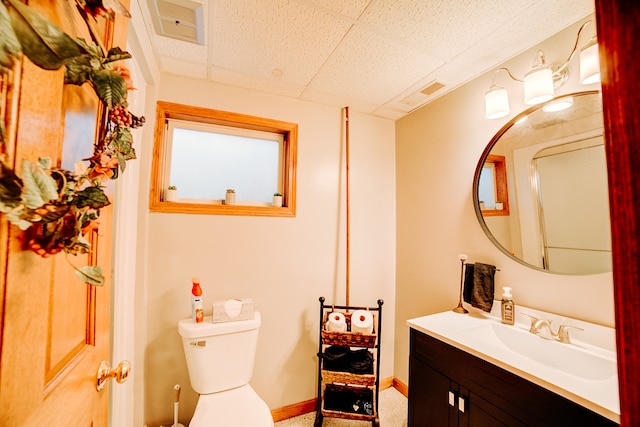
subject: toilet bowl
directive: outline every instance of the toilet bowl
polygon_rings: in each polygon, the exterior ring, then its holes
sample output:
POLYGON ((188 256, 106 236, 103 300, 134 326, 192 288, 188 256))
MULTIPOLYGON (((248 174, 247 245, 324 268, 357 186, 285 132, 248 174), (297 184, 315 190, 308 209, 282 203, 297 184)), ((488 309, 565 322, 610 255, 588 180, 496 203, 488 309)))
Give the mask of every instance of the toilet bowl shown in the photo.
POLYGON ((261 323, 260 313, 254 312, 254 319, 232 322, 212 323, 212 317, 206 317, 204 322, 196 323, 189 319, 179 320, 178 331, 182 337, 183 347, 185 353, 191 386, 199 395, 195 411, 188 427, 210 427, 214 426, 237 427, 270 427, 274 425, 269 408, 249 384, 253 372, 259 327, 261 323))
POLYGON ((269 427, 274 425, 269 408, 249 385, 245 385, 228 391, 204 395, 200 395, 196 409, 193 417, 189 424, 189 427, 211 426, 248 427, 269 427))

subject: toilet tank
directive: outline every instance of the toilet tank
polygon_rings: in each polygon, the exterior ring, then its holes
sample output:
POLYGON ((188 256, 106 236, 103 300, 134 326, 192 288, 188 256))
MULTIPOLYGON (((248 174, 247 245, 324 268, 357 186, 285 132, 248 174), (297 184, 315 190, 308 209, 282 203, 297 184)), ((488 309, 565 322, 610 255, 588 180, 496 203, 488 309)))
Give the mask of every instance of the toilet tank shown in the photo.
POLYGON ((260 314, 256 311, 252 320, 218 323, 212 323, 212 317, 205 317, 204 322, 194 323, 192 319, 179 320, 178 331, 182 339, 191 385, 198 394, 209 394, 231 389, 247 384, 252 376, 256 352, 258 333, 261 322, 260 314))

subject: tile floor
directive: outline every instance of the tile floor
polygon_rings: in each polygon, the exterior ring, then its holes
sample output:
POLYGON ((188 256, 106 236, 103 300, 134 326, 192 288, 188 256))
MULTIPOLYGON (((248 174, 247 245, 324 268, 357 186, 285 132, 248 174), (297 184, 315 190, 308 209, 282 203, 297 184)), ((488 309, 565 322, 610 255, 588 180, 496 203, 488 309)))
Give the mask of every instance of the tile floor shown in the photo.
MULTIPOLYGON (((381 427, 406 427, 407 423, 407 398, 392 387, 379 392, 379 414, 381 427)), ((315 419, 315 412, 311 412, 300 416, 281 421, 275 423, 275 427, 313 427, 315 419)), ((359 427, 372 426, 371 422, 368 422, 324 417, 323 427, 359 427)))

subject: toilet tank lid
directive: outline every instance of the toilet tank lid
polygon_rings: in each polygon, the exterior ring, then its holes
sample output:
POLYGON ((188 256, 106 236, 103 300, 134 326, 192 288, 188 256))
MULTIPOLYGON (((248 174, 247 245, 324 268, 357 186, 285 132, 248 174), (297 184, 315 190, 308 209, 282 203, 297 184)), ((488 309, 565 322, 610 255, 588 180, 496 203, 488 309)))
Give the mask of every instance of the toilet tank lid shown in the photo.
POLYGON ((200 338, 208 336, 212 336, 232 333, 256 329, 260 327, 261 323, 260 313, 256 311, 253 319, 240 321, 236 321, 217 323, 212 323, 212 316, 205 317, 204 322, 196 323, 190 318, 178 321, 178 331, 181 336, 187 338, 200 338))

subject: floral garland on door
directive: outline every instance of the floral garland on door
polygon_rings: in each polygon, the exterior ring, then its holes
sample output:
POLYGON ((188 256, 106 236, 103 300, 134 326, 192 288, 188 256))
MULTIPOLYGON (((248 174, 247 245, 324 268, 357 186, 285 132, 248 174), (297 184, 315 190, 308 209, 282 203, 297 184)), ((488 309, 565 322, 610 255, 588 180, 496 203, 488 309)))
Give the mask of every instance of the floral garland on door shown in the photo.
MULTIPOLYGON (((106 53, 93 42, 89 43, 79 38, 73 39, 53 23, 18 0, 0 0, 0 73, 10 71, 22 54, 38 67, 47 70, 65 69, 65 84, 82 85, 86 83, 91 85, 108 115, 108 122, 94 144, 93 156, 76 163, 74 171, 52 168, 50 159, 42 158, 36 163, 23 159, 21 178, 5 161, 5 142, 4 120, 0 120, 0 212, 7 220, 21 229, 35 231, 28 244, 31 250, 45 258, 61 252, 73 255, 89 253, 91 248, 87 235, 98 226, 100 209, 110 204, 102 185, 105 180, 117 178, 120 172, 125 170, 126 162, 136 158, 130 129, 143 125, 146 118, 135 116, 128 111, 127 92, 131 87, 128 69, 113 63, 132 57, 116 46, 106 53)), ((113 19, 113 10, 100 0, 76 0, 78 10, 88 20, 87 14, 113 19)), ((80 268, 73 266, 78 277, 89 284, 100 286, 105 283, 100 266, 88 266, 80 268)), ((109 4, 126 16, 131 16, 116 0, 109 0, 109 4)))

